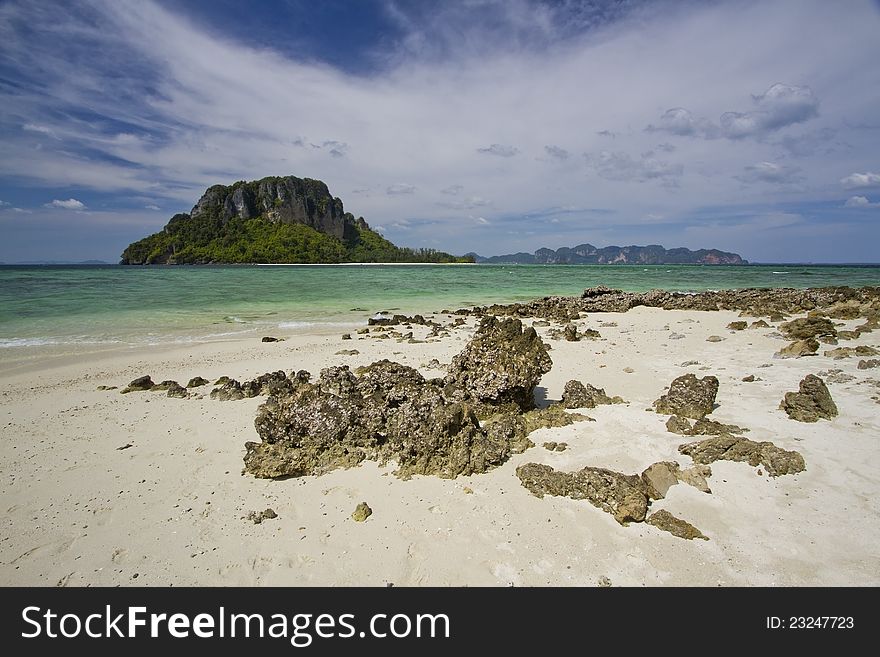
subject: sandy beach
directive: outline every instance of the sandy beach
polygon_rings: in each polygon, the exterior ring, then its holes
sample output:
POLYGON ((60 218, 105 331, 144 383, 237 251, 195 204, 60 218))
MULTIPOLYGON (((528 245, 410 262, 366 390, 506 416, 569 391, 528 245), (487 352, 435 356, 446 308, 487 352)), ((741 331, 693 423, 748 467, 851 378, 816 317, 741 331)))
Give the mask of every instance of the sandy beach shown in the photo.
MULTIPOLYGON (((488 472, 449 479, 418 475, 404 481, 394 475, 395 466, 371 462, 317 476, 269 480, 243 473, 244 442, 259 440, 253 422, 264 396, 228 402, 209 398, 212 385, 192 389, 188 399, 169 398, 162 392, 119 393, 128 382, 147 373, 156 381, 229 376, 242 381, 270 371, 308 370, 314 376, 330 365, 362 366, 386 358, 418 369, 426 378, 443 376, 445 370, 427 365, 435 358, 444 368, 472 337, 477 321, 473 316, 446 337, 416 343, 356 334, 344 341, 339 333, 278 333, 284 341, 266 344, 255 339, 16 360, 7 355, 0 375, 2 436, 0 584, 38 586, 346 585, 597 586, 877 585, 880 581, 880 413, 877 369, 858 369, 859 357, 831 358, 824 343, 816 356, 780 359, 773 354, 786 345, 776 328, 726 329, 740 314, 639 307, 624 313, 591 313, 574 323, 599 331, 602 337, 571 342, 550 337, 551 325, 535 328, 551 349, 552 367, 535 390, 539 406, 560 398, 567 381, 576 378, 627 400, 582 411, 595 420, 532 432, 533 447, 488 472), (685 484, 673 485, 649 510, 666 510, 697 527, 709 540, 685 540, 645 523, 622 524, 585 500, 531 494, 516 477, 516 467, 532 461, 570 472, 590 465, 636 475, 658 460, 693 465, 677 446, 701 438, 672 434, 652 405, 674 378, 689 373, 718 377, 717 407, 710 419, 748 428, 747 438, 801 453, 807 470, 771 478, 763 467, 723 460, 711 464, 710 494, 685 484), (823 377, 839 410, 838 417, 809 424, 792 420, 778 406, 808 373, 823 377), (350 515, 362 500, 374 511, 365 522, 355 522, 350 515), (247 514, 271 508, 278 516, 255 525, 247 514), (543 442, 567 442, 566 451, 548 451, 543 442)), ((875 331, 844 342, 840 346, 880 346, 875 331)), ((865 320, 835 320, 839 330, 851 329, 865 320)), ((424 340, 429 328, 413 326, 414 338, 424 340)))

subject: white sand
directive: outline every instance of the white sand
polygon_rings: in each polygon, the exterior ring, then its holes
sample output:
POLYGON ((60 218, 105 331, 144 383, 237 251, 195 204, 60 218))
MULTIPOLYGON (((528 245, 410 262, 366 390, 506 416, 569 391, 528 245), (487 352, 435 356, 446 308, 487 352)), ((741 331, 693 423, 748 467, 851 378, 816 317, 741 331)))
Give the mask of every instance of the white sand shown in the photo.
MULTIPOLYGON (((341 340, 339 335, 290 335, 285 342, 263 344, 254 339, 165 349, 156 347, 59 358, 43 356, 12 363, 13 354, 0 353, 1 507, 0 585, 22 585, 595 585, 603 575, 615 585, 878 585, 880 574, 880 408, 873 399, 880 390, 864 379, 880 377, 880 370, 856 370, 857 357, 835 361, 823 356, 779 361, 771 356, 785 343, 766 329, 732 332, 723 328, 737 315, 639 308, 624 314, 594 314, 579 324, 601 330, 601 341, 552 342, 553 367, 537 393, 557 400, 567 379, 578 378, 631 402, 587 411, 596 421, 531 434, 536 446, 487 474, 448 480, 422 476, 404 482, 374 463, 317 477, 269 481, 242 474, 243 443, 258 439, 252 421, 262 398, 225 402, 205 398, 169 399, 163 393, 96 391, 96 385, 123 385, 141 374, 186 383, 192 376, 249 378, 270 370, 307 369, 316 377, 321 367, 343 363, 359 366, 384 357, 417 367, 428 377, 443 374, 421 366, 434 357, 446 365, 469 338, 474 323, 437 343, 417 344, 371 339, 341 340), (652 510, 665 509, 697 526, 711 541, 686 541, 644 524, 619 525, 610 515, 581 500, 532 496, 515 477, 516 466, 533 460, 571 471, 590 464, 636 474, 658 459, 692 464, 676 447, 691 440, 665 431, 665 417, 646 410, 675 376, 688 372, 717 375, 721 384, 713 419, 751 428, 746 437, 802 452, 808 468, 804 473, 773 479, 744 463, 713 463, 712 495, 678 484, 652 510), (805 375, 836 367, 857 378, 849 383, 828 383, 841 416, 815 424, 795 423, 776 407, 805 375), (241 517, 271 506, 279 517, 256 525, 241 517), (365 523, 356 523, 348 517, 361 500, 375 511, 365 523), (548 440, 568 442, 568 451, 550 453, 540 445, 548 440), (334 356, 339 349, 359 349, 357 356, 334 356), (764 379, 751 384, 740 381, 748 373, 764 379), (719 344, 704 341, 711 333, 725 337, 719 344)), ((880 343, 877 332, 840 346, 880 343)))

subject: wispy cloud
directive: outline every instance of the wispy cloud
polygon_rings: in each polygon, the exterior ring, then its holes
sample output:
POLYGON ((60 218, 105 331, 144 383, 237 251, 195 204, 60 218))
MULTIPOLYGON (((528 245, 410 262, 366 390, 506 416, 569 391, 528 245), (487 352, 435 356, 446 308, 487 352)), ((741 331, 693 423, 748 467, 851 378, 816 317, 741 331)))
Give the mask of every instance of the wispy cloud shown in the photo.
POLYGON ((744 172, 734 177, 743 182, 748 183, 790 184, 801 180, 800 171, 798 167, 765 161, 744 167, 744 172))
POLYGON ((416 191, 416 187, 412 185, 408 184, 399 183, 388 186, 386 190, 386 194, 394 196, 399 195, 411 195, 416 191))
POLYGON ((501 144, 492 144, 487 147, 478 148, 477 152, 508 158, 515 156, 520 152, 518 148, 513 146, 501 144))

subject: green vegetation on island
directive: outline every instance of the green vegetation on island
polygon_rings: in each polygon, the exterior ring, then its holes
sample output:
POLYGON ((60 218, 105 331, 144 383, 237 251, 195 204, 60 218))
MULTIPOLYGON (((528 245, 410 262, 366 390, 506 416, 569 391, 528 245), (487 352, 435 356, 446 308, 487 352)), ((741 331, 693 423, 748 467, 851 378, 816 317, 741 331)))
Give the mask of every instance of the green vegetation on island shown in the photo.
POLYGON ((474 262, 471 257, 458 257, 435 250, 398 247, 371 229, 364 220, 344 211, 342 201, 331 196, 326 185, 320 181, 287 176, 266 178, 248 182, 240 181, 230 186, 216 185, 209 188, 189 213, 175 214, 161 231, 129 245, 122 254, 121 264, 141 265, 158 264, 294 263, 394 262, 434 263, 474 262))

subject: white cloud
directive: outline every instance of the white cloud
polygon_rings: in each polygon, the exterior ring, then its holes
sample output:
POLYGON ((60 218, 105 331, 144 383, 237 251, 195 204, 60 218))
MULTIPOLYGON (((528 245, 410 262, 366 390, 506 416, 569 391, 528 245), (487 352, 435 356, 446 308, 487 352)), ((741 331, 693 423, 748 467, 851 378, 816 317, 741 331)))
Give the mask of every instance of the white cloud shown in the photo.
POLYGON ((500 144, 492 144, 488 147, 476 149, 480 153, 495 155, 500 157, 509 158, 514 156, 520 152, 519 149, 513 146, 500 144))
POLYGON ((751 183, 760 182, 774 184, 789 184, 795 182, 800 179, 799 173, 800 169, 796 167, 765 161, 744 167, 744 173, 734 176, 739 180, 746 183, 751 183))
POLYGON ((5 207, 11 205, 10 203, 0 200, 0 207, 5 207))
POLYGON ((615 152, 603 151, 595 155, 586 154, 586 159, 600 177, 613 181, 642 182, 653 180, 663 180, 668 182, 683 175, 683 165, 655 159, 652 153, 648 152, 644 153, 637 159, 624 152, 615 152))
POLYGON ((855 189, 870 188, 880 186, 880 174, 871 172, 853 173, 845 177, 840 180, 841 185, 846 189, 855 189))
POLYGON ((57 208, 71 210, 82 210, 86 208, 85 204, 78 200, 73 198, 65 200, 54 200, 46 204, 46 207, 57 208))
POLYGON ((546 153, 552 157, 561 160, 567 160, 570 156, 570 152, 558 146, 552 145, 545 145, 544 148, 546 153))
POLYGON ((146 209, 157 211, 161 210, 161 209, 158 205, 152 204, 148 204, 143 207, 146 209))
POLYGON ((458 195, 464 190, 464 186, 459 184, 455 184, 440 190, 442 194, 449 195, 458 195))
POLYGON ((28 123, 21 126, 24 131, 41 133, 51 137, 55 139, 59 139, 55 132, 50 128, 46 126, 28 123))
POLYGON ((880 207, 880 202, 870 202, 868 198, 864 196, 852 196, 844 203, 843 207, 848 208, 875 208, 880 207))
POLYGON ((439 206, 455 210, 461 210, 474 209, 480 207, 485 207, 491 205, 491 201, 488 200, 479 196, 470 196, 461 199, 457 199, 449 201, 442 201, 438 203, 439 206))
POLYGON ((692 136, 708 139, 723 137, 734 140, 749 137, 760 137, 768 133, 793 125, 804 122, 817 116, 819 103, 811 88, 807 86, 796 86, 778 83, 768 88, 765 92, 751 96, 756 109, 752 111, 727 111, 721 114, 718 125, 706 118, 697 117, 689 110, 683 107, 678 107, 667 110, 660 118, 659 125, 648 124, 648 132, 660 131, 679 136, 692 136))
POLYGON ((386 195, 411 195, 416 191, 416 187, 412 185, 408 184, 398 183, 400 184, 394 184, 386 188, 386 195))

